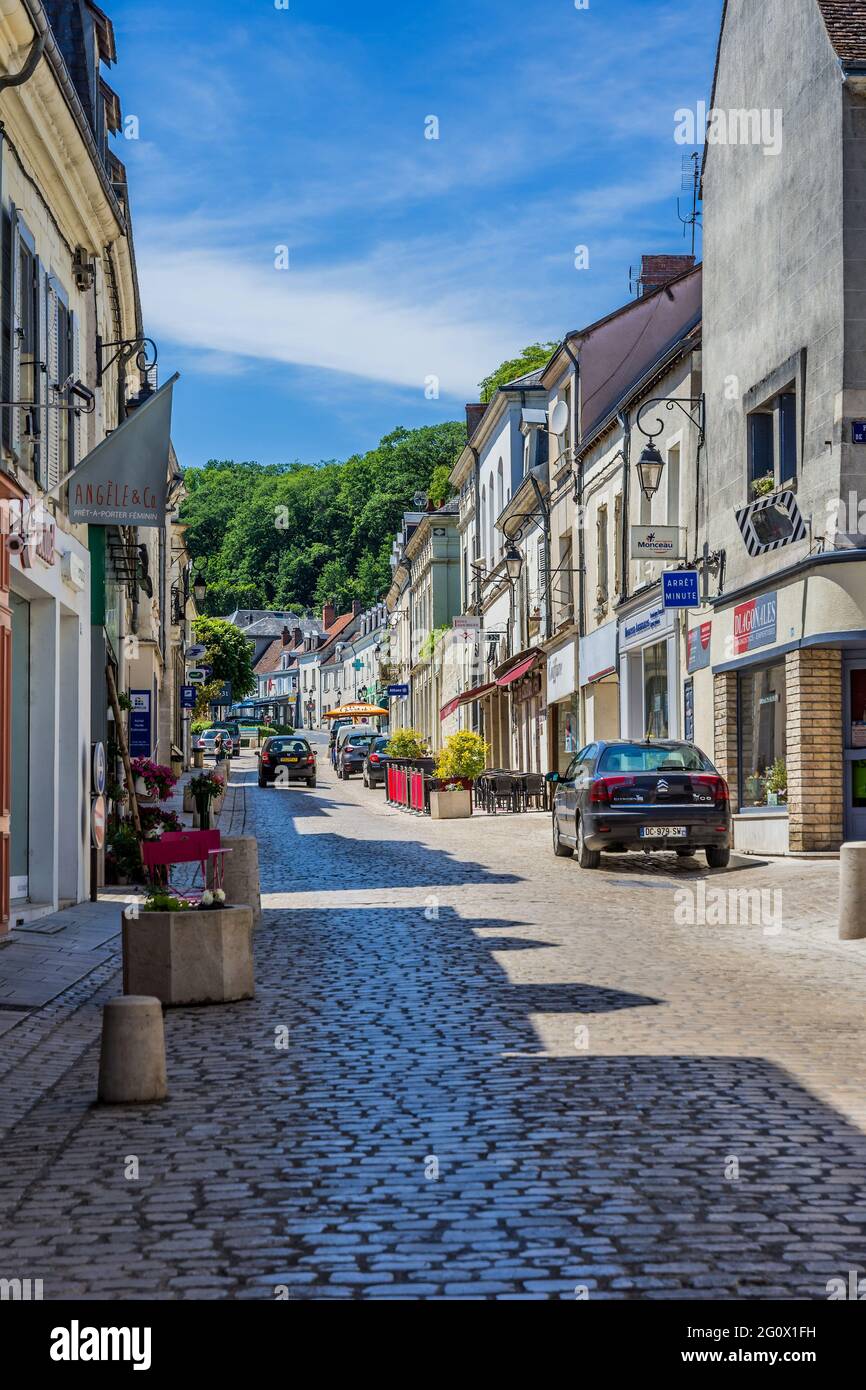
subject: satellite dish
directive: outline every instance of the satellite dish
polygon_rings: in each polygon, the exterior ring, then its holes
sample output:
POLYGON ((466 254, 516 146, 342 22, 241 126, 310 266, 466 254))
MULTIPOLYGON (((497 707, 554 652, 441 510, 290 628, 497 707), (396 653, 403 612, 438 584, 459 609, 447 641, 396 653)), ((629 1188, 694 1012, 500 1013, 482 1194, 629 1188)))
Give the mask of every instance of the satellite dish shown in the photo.
POLYGON ((558 437, 564 435, 567 431, 569 419, 569 408, 566 401, 560 400, 553 409, 550 414, 549 424, 551 432, 558 437))

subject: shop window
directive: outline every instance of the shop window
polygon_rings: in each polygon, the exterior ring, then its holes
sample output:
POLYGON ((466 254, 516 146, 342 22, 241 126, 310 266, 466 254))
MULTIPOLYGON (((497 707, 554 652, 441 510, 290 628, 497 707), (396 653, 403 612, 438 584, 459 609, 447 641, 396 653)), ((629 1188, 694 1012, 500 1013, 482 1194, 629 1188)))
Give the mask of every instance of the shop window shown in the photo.
POLYGON ((643 655, 644 695, 644 713, 645 733, 647 738, 665 739, 669 737, 669 717, 667 661, 667 642, 662 642, 646 649, 643 655))
POLYGON ((741 791, 741 805, 743 810, 785 806, 787 801, 786 738, 786 688, 784 663, 779 663, 769 667, 740 672, 738 682, 739 781, 741 791))

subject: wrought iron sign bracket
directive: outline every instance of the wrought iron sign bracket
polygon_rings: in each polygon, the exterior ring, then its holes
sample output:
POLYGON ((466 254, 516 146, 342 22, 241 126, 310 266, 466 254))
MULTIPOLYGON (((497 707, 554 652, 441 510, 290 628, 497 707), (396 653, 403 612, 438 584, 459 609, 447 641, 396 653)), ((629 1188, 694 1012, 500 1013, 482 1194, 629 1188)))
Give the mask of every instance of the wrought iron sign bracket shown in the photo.
POLYGON ((657 419, 658 429, 651 431, 643 428, 640 421, 646 411, 657 405, 664 405, 669 412, 678 407, 699 431, 699 448, 705 444, 706 402, 705 394, 700 396, 692 398, 654 398, 644 403, 638 412, 635 423, 637 428, 644 436, 652 441, 664 432, 665 426, 663 420, 657 419))
POLYGON ((118 340, 106 343, 97 335, 96 347, 97 386, 101 386, 104 374, 118 359, 126 348, 128 358, 135 354, 136 366, 140 372, 145 373, 158 364, 158 348, 153 339, 143 336, 126 340, 118 340), (148 361, 147 346, 152 349, 152 359, 148 361), (105 354, 111 349, 116 350, 106 359, 105 354))

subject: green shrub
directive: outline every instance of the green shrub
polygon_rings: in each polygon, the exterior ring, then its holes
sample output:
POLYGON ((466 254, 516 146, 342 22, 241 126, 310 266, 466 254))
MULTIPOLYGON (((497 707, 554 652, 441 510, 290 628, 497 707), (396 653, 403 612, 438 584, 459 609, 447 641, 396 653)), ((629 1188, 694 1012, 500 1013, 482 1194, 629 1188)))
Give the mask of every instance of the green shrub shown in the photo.
POLYGON ((463 730, 449 736, 437 758, 436 773, 439 780, 475 780, 485 772, 489 747, 480 735, 469 730, 463 730))
POLYGON ((386 753, 389 756, 408 759, 415 758, 422 758, 427 756, 426 740, 420 732, 413 729, 398 729, 391 734, 386 753))

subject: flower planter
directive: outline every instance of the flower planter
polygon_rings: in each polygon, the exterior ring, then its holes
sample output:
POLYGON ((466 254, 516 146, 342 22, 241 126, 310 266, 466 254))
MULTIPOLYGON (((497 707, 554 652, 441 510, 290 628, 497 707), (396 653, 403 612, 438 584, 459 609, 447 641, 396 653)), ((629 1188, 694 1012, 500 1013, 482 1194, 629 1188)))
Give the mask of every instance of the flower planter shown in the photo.
POLYGON ((154 996, 167 1006, 221 1003, 251 998, 255 995, 252 944, 253 913, 250 907, 235 906, 218 909, 142 913, 132 921, 122 916, 123 986, 125 994, 154 996))
POLYGON ((139 804, 151 804, 155 803, 157 799, 154 793, 148 789, 147 785, 142 777, 136 777, 134 780, 134 786, 136 798, 139 804))
POLYGON ((470 790, 461 788, 456 790, 430 790, 430 813, 432 819, 469 818, 472 814, 472 794, 470 790))

